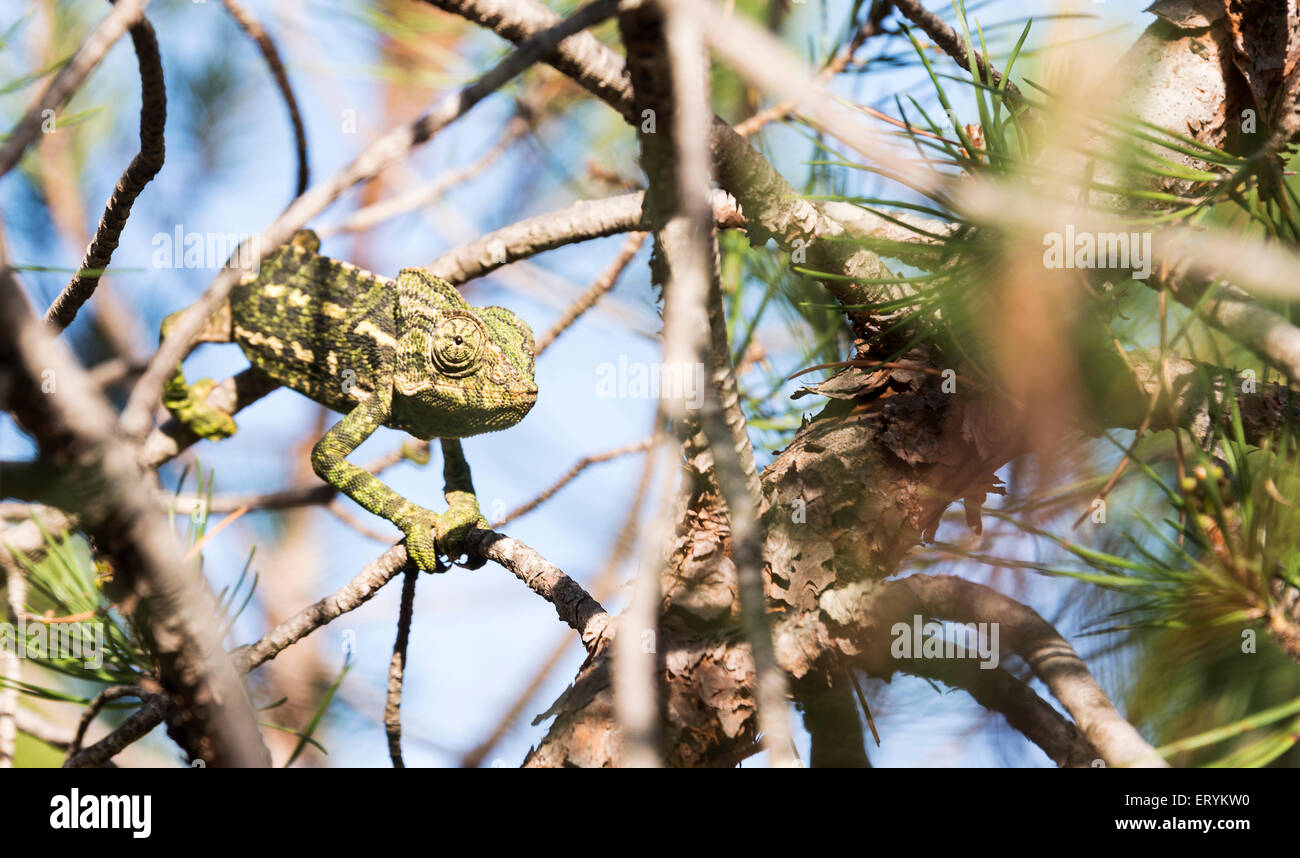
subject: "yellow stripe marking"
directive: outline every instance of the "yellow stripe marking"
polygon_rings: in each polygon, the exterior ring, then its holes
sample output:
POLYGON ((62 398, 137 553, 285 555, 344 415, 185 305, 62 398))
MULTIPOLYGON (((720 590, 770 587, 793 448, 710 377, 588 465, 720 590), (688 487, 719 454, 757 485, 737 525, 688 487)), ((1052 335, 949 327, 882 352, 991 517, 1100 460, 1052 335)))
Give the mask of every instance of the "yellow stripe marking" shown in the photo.
POLYGON ((284 343, 278 337, 268 336, 256 331, 251 331, 240 326, 235 326, 234 331, 237 337, 247 341, 250 346, 267 346, 279 355, 283 353, 284 343))
POLYGON ((393 348, 397 347, 397 340, 391 335, 381 330, 371 320, 364 320, 354 328, 354 332, 359 335, 365 336, 369 336, 382 346, 393 348))

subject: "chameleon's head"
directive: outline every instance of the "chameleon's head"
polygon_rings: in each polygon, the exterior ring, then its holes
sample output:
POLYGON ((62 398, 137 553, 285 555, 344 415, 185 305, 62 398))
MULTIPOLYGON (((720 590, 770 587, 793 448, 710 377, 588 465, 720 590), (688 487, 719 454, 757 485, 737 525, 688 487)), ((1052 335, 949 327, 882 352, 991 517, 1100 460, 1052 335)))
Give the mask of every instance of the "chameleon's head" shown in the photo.
POLYGON ((504 429, 520 421, 534 405, 538 393, 534 378, 534 339, 530 326, 512 312, 500 307, 472 308, 451 285, 419 269, 404 269, 398 277, 398 350, 395 380, 394 425, 420 438, 463 437, 504 429))

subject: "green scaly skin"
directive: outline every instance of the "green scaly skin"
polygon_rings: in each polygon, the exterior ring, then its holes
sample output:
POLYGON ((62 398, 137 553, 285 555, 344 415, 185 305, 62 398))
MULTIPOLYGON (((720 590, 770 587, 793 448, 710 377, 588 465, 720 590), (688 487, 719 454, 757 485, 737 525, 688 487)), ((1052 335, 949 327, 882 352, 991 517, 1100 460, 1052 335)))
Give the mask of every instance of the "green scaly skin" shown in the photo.
MULTIPOLYGON (((514 426, 532 408, 538 392, 533 377, 534 339, 529 325, 503 307, 472 308, 451 285, 419 269, 402 269, 396 281, 317 254, 319 238, 305 230, 266 259, 255 276, 246 276, 198 338, 198 342, 237 342, 257 370, 345 416, 320 439, 310 455, 315 473, 369 511, 391 521, 405 533, 408 555, 422 570, 443 571, 442 557, 459 558, 464 537, 474 527, 486 527, 458 439, 514 426), (404 430, 423 440, 442 439, 447 511, 438 515, 411 502, 345 458, 381 425, 404 430)), ((206 379, 189 386, 179 366, 165 389, 164 405, 199 437, 223 438, 237 431, 232 417, 205 402, 214 382, 206 379)), ((164 322, 165 335, 173 317, 164 322)))

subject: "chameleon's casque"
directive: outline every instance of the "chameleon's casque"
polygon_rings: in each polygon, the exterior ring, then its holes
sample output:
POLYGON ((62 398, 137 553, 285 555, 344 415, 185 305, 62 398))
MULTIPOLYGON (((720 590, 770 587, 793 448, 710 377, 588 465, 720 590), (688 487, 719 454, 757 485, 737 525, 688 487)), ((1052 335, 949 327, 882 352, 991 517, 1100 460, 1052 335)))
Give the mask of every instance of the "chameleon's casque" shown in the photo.
MULTIPOLYGON (((407 533, 408 551, 424 569, 440 568, 429 529, 442 538, 449 527, 436 516, 404 499, 367 472, 346 461, 346 457, 380 425, 400 429, 424 440, 461 438, 510 427, 521 420, 535 404, 534 341, 530 326, 503 307, 472 308, 451 285, 419 269, 402 269, 395 281, 318 254, 319 238, 305 230, 265 259, 256 274, 244 277, 198 339, 202 342, 236 341, 254 367, 277 382, 345 415, 313 448, 312 462, 317 474, 369 510, 392 521, 407 533)), ((164 396, 164 405, 202 437, 221 438, 236 431, 232 418, 206 404, 210 379, 188 387, 178 366, 164 396)), ((474 504, 471 523, 483 522, 474 504)))

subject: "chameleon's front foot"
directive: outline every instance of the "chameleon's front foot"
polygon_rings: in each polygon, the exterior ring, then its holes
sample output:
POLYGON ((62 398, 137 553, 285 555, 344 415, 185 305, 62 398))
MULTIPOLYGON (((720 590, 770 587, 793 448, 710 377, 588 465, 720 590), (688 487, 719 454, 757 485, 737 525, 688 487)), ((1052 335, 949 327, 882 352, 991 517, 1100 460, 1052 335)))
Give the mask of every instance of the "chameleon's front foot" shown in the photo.
MULTIPOLYGON (((462 504, 456 503, 444 513, 438 514, 425 510, 410 514, 403 525, 408 556, 421 569, 427 572, 444 572, 450 567, 450 563, 444 562, 443 558, 453 562, 465 554, 464 542, 470 531, 476 527, 488 528, 488 523, 480 513, 476 502, 462 504)), ((468 568, 477 568, 482 565, 482 561, 471 561, 466 564, 468 568)))
POLYGON ((199 437, 214 440, 219 440, 235 434, 237 427, 231 415, 216 408, 207 402, 207 397, 218 383, 212 379, 203 379, 193 385, 186 385, 179 373, 168 382, 164 392, 163 404, 172 415, 199 437))
POLYGON ((418 513, 410 515, 402 525, 408 558, 420 569, 426 572, 445 572, 449 565, 443 563, 439 554, 436 536, 439 516, 427 510, 423 510, 418 513))

